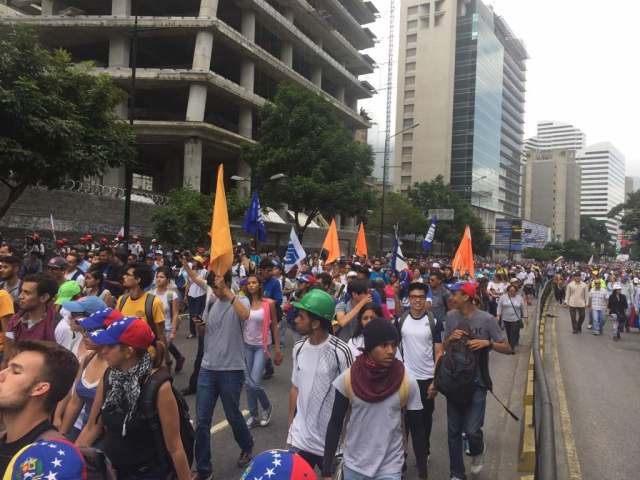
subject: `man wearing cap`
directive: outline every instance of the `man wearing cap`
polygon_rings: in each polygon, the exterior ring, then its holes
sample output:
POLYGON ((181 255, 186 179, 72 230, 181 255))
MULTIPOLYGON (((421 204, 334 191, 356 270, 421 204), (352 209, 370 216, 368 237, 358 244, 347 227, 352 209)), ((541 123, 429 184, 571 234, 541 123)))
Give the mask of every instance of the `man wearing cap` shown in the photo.
MULTIPOLYGON (((276 309, 276 317, 275 321, 278 322, 278 327, 279 329, 282 316, 282 300, 283 302, 282 286, 280 280, 275 277, 275 271, 279 264, 276 260, 265 259, 260 262, 260 275, 262 283, 264 297, 274 300, 276 309)), ((274 367, 271 358, 269 358, 265 365, 264 379, 270 379, 274 374, 274 367)))
POLYGON ((124 290, 122 283, 123 279, 124 265, 114 254, 113 249, 104 244, 100 247, 98 255, 100 268, 104 279, 104 286, 115 296, 121 295, 124 290))
POLYGON ((487 390, 492 390, 492 383, 489 371, 489 352, 493 350, 505 354, 510 354, 511 350, 503 333, 498 326, 496 319, 490 314, 477 308, 474 302, 478 286, 475 282, 458 282, 452 286, 452 310, 447 313, 444 335, 445 339, 444 345, 445 351, 449 342, 465 341, 468 348, 476 353, 478 361, 478 369, 476 381, 477 386, 468 403, 460 404, 447 399, 448 441, 450 461, 450 471, 452 480, 466 479, 463 455, 462 433, 466 433, 471 457, 471 474, 477 474, 483 469, 485 445, 482 429, 485 416, 487 390))
POLYGON ((5 362, 13 356, 13 347, 18 342, 26 340, 43 340, 55 342, 56 311, 54 305, 54 300, 58 291, 58 286, 56 282, 51 276, 44 274, 31 274, 24 277, 19 302, 20 310, 7 322, 5 333, 5 362))
POLYGON ((78 361, 72 353, 55 343, 35 341, 24 341, 16 345, 17 354, 9 361, 9 368, 4 369, 0 375, 0 411, 6 432, 0 439, 0 472, 6 471, 13 456, 23 448, 35 441, 47 432, 56 435, 50 420, 57 404, 66 396, 74 381, 79 367, 78 361))
POLYGON ((50 276, 54 278, 56 282, 59 286, 66 281, 65 276, 65 269, 67 265, 65 258, 57 256, 59 257, 54 257, 49 260, 46 265, 46 271, 50 276))
POLYGON ((65 280, 72 280, 77 282, 81 288, 84 288, 84 276, 82 270, 79 268, 80 258, 78 254, 74 252, 69 252, 66 256, 65 260, 66 264, 64 271, 64 276, 65 280))
POLYGON ((588 304, 588 290, 587 286, 582 280, 581 273, 578 271, 573 273, 571 282, 566 285, 565 293, 564 305, 569 307, 569 311, 572 325, 572 330, 574 334, 582 333, 582 326, 585 319, 585 309, 588 304))
POLYGON ((77 348, 81 339, 80 335, 75 336, 70 329, 69 322, 70 312, 63 307, 63 304, 79 299, 82 295, 80 287, 75 281, 70 280, 63 283, 58 290, 55 302, 55 306, 58 314, 58 319, 54 333, 56 342, 74 353, 77 353, 77 348))
MULTIPOLYGON (((381 318, 370 320, 364 328, 364 353, 357 358, 351 367, 336 378, 333 383, 336 392, 331 417, 326 434, 322 470, 323 479, 328 480, 332 478, 334 459, 348 412, 345 437, 343 441, 344 459, 343 473, 345 480, 374 479, 401 479, 404 460, 403 427, 402 417, 406 409, 409 427, 419 423, 419 412, 422 408, 421 397, 415 380, 396 356, 399 339, 397 330, 391 323, 381 318)), ((419 464, 426 465, 426 450, 416 449, 419 464)), ((426 468, 420 471, 419 478, 427 479, 426 468)))
POLYGON ((287 441, 312 467, 322 468, 325 448, 325 437, 332 411, 335 394, 333 381, 352 364, 353 358, 349 346, 338 338, 330 334, 335 310, 335 303, 331 295, 319 289, 313 289, 303 297, 301 301, 292 303, 298 310, 298 315, 295 320, 297 330, 304 338, 295 343, 293 350, 292 384, 289 396, 289 429, 287 441))

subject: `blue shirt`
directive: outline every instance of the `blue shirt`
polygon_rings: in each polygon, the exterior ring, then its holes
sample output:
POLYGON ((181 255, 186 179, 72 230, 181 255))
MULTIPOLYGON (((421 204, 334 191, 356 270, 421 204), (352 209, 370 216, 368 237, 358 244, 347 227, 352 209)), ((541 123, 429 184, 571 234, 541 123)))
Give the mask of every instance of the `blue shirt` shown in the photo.
POLYGON ((282 303, 283 298, 281 285, 279 280, 273 277, 272 277, 263 283, 263 295, 268 298, 272 299, 276 304, 277 308, 280 308, 282 303))

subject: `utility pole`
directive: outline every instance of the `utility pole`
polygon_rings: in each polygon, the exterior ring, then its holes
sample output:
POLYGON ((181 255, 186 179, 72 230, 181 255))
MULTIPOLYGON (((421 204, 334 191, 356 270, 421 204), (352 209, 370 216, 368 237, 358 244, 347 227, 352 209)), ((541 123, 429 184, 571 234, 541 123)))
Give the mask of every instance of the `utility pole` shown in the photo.
MULTIPOLYGON (((130 47, 131 78, 128 111, 128 118, 130 124, 133 128, 135 116, 136 80, 137 57, 138 41, 138 16, 136 11, 134 19, 134 27, 130 47)), ((128 249, 129 244, 130 230, 130 218, 132 186, 132 173, 129 164, 125 164, 125 204, 123 232, 125 245, 128 249)), ((135 9, 135 2, 132 2, 132 10, 135 9)), ((137 155, 137 144, 136 146, 136 157, 137 155)))

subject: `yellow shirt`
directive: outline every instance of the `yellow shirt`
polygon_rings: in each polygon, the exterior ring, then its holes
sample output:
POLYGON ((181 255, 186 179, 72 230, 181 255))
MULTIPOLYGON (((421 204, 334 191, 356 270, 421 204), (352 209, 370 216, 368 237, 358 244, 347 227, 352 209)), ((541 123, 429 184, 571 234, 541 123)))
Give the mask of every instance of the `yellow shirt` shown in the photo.
MULTIPOLYGON (((145 304, 148 293, 144 293, 142 296, 135 300, 130 297, 128 297, 122 308, 120 310, 124 316, 134 316, 146 320, 149 324, 151 319, 147 319, 145 312, 145 304)), ((162 302, 160 298, 156 296, 154 299, 152 308, 153 316, 153 323, 159 324, 164 322, 164 311, 162 302)), ((123 298, 120 297, 116 305, 119 307, 123 298)))
MULTIPOLYGON (((4 290, 0 290, 0 320, 8 316, 13 316, 15 312, 14 311, 14 303, 13 298, 8 292, 4 290)), ((0 351, 3 351, 4 345, 4 331, 0 335, 0 351)))

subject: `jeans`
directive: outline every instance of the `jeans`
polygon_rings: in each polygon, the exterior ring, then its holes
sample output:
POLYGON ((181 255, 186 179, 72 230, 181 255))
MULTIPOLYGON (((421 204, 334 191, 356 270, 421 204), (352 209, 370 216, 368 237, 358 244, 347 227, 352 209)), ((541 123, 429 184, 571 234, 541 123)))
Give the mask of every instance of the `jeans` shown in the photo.
POLYGON ((593 331, 598 331, 596 332, 602 333, 602 329, 604 324, 604 318, 605 312, 602 310, 593 310, 592 308, 591 313, 592 323, 592 327, 593 331))
MULTIPOLYGON (((423 409, 419 412, 421 417, 420 425, 416 428, 410 428, 411 439, 416 459, 424 458, 425 461, 430 452, 430 436, 432 428, 433 416, 435 405, 434 399, 428 399, 427 391, 433 380, 432 378, 427 380, 417 380, 423 409), (417 451, 421 448, 427 454, 421 456, 417 451)), ((419 471, 426 470, 427 464, 418 466, 419 471)), ((410 426, 408 419, 405 423, 410 426)))
POLYGON ((269 410, 271 405, 264 389, 261 385, 262 376, 267 357, 262 346, 255 346, 244 343, 245 353, 245 359, 246 369, 245 373, 246 379, 246 388, 248 408, 252 417, 257 419, 259 414, 258 407, 258 400, 263 411, 269 410))
POLYGON ((585 307, 569 307, 569 311, 571 319, 573 331, 578 332, 582 330, 582 326, 585 319, 585 307), (576 320, 576 315, 578 317, 576 320))
POLYGON ((519 344, 520 334, 520 326, 518 321, 504 321, 504 326, 507 334, 508 342, 512 350, 519 344))
POLYGON ((403 474, 400 472, 392 474, 391 473, 378 475, 374 477, 369 477, 353 471, 349 469, 345 466, 343 469, 343 479, 346 480, 401 480, 403 474))
POLYGON ((487 390, 478 386, 473 394, 472 401, 467 404, 458 404, 447 400, 448 442, 450 462, 450 470, 451 476, 455 476, 461 479, 466 479, 464 462, 463 457, 463 450, 462 433, 465 433, 468 441, 471 455, 473 456, 481 454, 484 450, 484 445, 482 428, 484 423, 487 390))
POLYGON ((203 311, 206 304, 206 294, 198 297, 188 297, 188 310, 190 318, 190 335, 196 335, 196 328, 193 319, 194 316, 202 316, 203 311))
POLYGON ((198 378, 196 401, 196 417, 197 425, 195 433, 195 444, 194 448, 197 471, 200 476, 205 478, 212 473, 211 450, 211 427, 213 412, 219 396, 221 400, 226 418, 231 427, 235 440, 243 452, 251 452, 253 445, 253 440, 245 421, 240 411, 240 398, 244 380, 244 372, 240 370, 228 371, 214 371, 201 367, 198 378))

